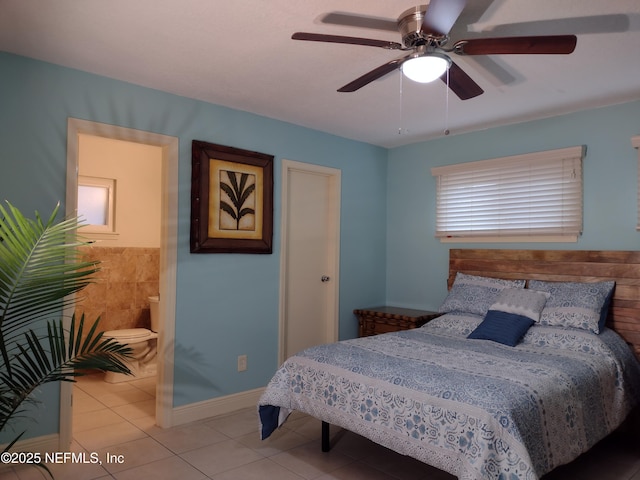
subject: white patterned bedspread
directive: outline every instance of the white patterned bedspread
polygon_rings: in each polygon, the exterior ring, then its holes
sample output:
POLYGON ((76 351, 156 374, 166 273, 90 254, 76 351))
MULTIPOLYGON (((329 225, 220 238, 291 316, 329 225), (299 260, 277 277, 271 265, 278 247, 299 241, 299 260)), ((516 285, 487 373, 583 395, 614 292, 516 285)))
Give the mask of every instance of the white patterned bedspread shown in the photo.
POLYGON ((480 317, 447 314, 418 329, 344 341, 310 348, 288 359, 276 373, 259 401, 262 437, 266 438, 295 409, 357 433, 398 452, 413 457, 464 479, 535 479, 583 453, 618 426, 638 401, 640 393, 640 365, 622 339, 608 328, 598 336, 583 330, 533 326, 518 346, 510 347, 485 340, 472 340, 465 338, 481 321, 480 317), (270 427, 266 421, 269 415, 280 419, 270 427))

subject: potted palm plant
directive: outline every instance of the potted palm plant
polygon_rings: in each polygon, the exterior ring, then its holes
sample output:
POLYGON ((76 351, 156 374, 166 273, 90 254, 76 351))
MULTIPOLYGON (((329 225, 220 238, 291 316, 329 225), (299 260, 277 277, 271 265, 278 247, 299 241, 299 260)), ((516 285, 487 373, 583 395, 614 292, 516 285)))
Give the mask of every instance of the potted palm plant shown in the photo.
POLYGON ((76 248, 87 244, 75 236, 80 225, 77 217, 57 221, 58 204, 48 219, 43 220, 36 211, 35 219, 29 219, 7 201, 6 207, 0 204, 0 433, 10 428, 14 431, 13 440, 5 448, 5 452, 12 448, 26 431, 23 420, 29 403, 34 402, 33 393, 46 382, 73 381, 74 377, 96 370, 131 373, 123 361, 130 355, 130 348, 110 339, 103 338, 103 332, 98 330, 99 318, 89 326, 85 325, 84 313, 79 319, 73 314, 67 329, 63 317, 63 312, 74 303, 74 295, 92 282, 93 274, 98 271, 97 262, 83 262, 76 248), (16 428, 14 420, 21 417, 20 428, 16 428))

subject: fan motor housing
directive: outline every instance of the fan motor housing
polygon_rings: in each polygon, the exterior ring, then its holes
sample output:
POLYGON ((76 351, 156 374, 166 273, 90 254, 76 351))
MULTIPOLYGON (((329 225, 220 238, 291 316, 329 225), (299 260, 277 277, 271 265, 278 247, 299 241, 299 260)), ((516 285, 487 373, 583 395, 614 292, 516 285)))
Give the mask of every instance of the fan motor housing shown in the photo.
POLYGON ((423 20, 426 12, 428 8, 428 4, 424 5, 419 5, 406 10, 399 16, 397 21, 398 29, 402 37, 402 42, 405 47, 410 48, 420 45, 433 43, 441 38, 441 36, 433 36, 426 34, 421 31, 423 20))

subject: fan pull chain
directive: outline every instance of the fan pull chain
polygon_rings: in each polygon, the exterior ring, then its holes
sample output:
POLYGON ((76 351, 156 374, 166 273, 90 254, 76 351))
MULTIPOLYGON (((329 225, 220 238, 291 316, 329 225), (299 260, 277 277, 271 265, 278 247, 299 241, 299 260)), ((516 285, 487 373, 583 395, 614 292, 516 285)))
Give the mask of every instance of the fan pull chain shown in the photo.
POLYGON ((445 103, 446 101, 445 112, 445 125, 444 136, 449 135, 450 131, 448 127, 449 123, 449 70, 448 68, 446 71, 446 97, 445 103))
POLYGON ((399 76, 399 118, 398 135, 402 135, 403 113, 403 76, 401 73, 399 76))

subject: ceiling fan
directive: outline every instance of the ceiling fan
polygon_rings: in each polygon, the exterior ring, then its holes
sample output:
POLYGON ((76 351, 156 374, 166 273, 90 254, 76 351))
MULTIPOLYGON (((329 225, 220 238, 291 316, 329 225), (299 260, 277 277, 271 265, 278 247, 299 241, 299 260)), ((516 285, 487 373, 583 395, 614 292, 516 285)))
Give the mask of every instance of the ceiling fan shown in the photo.
POLYGON ((511 37, 477 38, 456 41, 452 46, 448 47, 450 31, 466 6, 466 0, 431 0, 428 5, 421 5, 408 9, 398 17, 397 28, 402 37, 402 43, 357 37, 300 32, 293 33, 292 39, 299 40, 370 46, 392 50, 409 51, 408 55, 390 61, 368 72, 340 88, 337 92, 353 92, 382 77, 398 69, 402 69, 403 74, 413 80, 424 83, 441 78, 462 101, 473 98, 483 93, 483 89, 451 59, 451 54, 462 55, 527 54, 569 54, 574 51, 578 37, 571 35, 520 36, 511 37))

